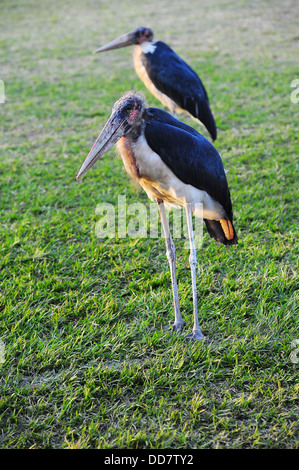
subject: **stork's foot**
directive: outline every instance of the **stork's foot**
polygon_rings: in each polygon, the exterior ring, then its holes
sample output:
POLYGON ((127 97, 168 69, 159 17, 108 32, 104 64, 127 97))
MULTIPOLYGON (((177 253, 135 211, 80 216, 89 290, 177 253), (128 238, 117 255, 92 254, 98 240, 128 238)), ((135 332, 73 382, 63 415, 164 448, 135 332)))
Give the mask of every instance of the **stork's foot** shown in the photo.
POLYGON ((205 338, 203 334, 200 329, 195 329, 197 330, 193 330, 192 333, 188 334, 187 337, 189 340, 194 341, 199 341, 204 339, 205 338))
POLYGON ((172 324, 165 327, 166 330, 171 329, 179 333, 181 333, 183 329, 185 323, 183 322, 176 322, 172 324))

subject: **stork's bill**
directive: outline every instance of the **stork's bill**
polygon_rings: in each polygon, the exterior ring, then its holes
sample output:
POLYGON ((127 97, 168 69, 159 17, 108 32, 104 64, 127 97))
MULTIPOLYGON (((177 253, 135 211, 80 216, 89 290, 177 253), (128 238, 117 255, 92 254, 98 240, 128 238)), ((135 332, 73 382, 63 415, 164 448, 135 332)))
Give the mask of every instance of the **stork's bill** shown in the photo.
POLYGON ((153 41, 153 32, 150 28, 140 27, 131 32, 125 34, 118 37, 112 41, 97 49, 94 53, 98 53, 110 50, 116 49, 133 45, 141 44, 142 42, 153 41))

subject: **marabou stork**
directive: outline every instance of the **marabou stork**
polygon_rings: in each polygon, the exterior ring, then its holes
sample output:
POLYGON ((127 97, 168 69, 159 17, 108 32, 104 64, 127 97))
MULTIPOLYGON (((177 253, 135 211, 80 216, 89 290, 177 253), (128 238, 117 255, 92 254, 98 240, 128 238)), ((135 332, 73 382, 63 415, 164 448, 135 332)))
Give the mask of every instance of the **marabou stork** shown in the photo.
POLYGON ((217 132, 214 118, 210 109, 208 96, 203 84, 196 72, 167 45, 163 41, 153 41, 153 32, 150 28, 140 27, 129 33, 123 35, 103 46, 95 51, 96 53, 119 48, 131 45, 136 45, 133 58, 135 69, 138 75, 150 92, 170 110, 175 115, 184 111, 188 112, 191 117, 201 122, 206 128, 214 141, 217 137, 217 132))
POLYGON ((166 252, 170 267, 175 313, 174 329, 181 331, 184 323, 179 306, 175 262, 175 247, 170 232, 164 205, 178 205, 186 209, 190 246, 190 254, 189 259, 191 270, 194 316, 194 326, 190 335, 191 339, 202 339, 203 335, 199 327, 197 307, 196 282, 196 252, 193 235, 192 214, 199 216, 195 209, 197 203, 203 203, 202 215, 210 236, 224 245, 237 245, 237 236, 232 222, 233 218, 230 194, 221 158, 212 144, 194 129, 173 117, 168 113, 159 109, 146 107, 144 100, 138 93, 130 91, 126 93, 114 104, 111 115, 85 160, 77 176, 79 178, 105 153, 116 143, 126 170, 143 188, 151 200, 157 200, 166 241, 166 252))

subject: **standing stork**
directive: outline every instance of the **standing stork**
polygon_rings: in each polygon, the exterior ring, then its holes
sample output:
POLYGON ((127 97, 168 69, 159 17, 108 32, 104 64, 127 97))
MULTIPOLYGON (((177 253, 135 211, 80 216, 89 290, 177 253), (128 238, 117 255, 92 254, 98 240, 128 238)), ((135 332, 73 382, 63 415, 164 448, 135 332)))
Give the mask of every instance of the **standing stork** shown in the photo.
POLYGON ((230 194, 221 158, 212 144, 194 129, 176 119, 166 112, 155 108, 147 108, 142 97, 135 92, 127 92, 114 104, 111 115, 85 160, 77 176, 79 178, 105 153, 116 143, 126 170, 143 188, 151 200, 156 200, 159 207, 166 243, 166 252, 170 267, 175 313, 174 329, 181 331, 184 324, 179 305, 175 263, 175 247, 170 232, 164 204, 177 205, 186 208, 190 246, 190 261, 193 295, 194 323, 191 339, 198 340, 203 338, 198 319, 196 285, 196 250, 193 236, 192 215, 203 216, 210 236, 224 245, 237 244, 237 236, 232 222, 233 218, 230 194), (196 211, 196 203, 202 203, 203 212, 199 215, 196 211))
POLYGON ((217 137, 217 132, 214 118, 210 109, 208 96, 203 84, 196 72, 167 45, 163 41, 153 41, 153 32, 150 28, 140 27, 129 33, 123 35, 103 46, 95 51, 97 53, 132 45, 136 45, 133 58, 135 69, 138 75, 148 89, 164 106, 168 107, 175 116, 177 112, 187 111, 191 117, 201 122, 206 128, 214 141, 217 137))

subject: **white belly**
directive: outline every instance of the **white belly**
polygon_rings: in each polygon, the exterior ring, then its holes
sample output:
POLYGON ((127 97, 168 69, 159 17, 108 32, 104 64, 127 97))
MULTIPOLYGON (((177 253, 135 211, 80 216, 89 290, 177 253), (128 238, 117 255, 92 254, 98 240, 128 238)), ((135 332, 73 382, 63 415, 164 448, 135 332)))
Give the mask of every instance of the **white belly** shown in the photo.
POLYGON ((201 217, 201 210, 197 215, 196 206, 197 202, 203 204, 203 217, 212 220, 218 220, 225 217, 225 211, 219 203, 209 196, 208 192, 196 188, 191 185, 183 183, 168 167, 163 161, 157 153, 153 152, 146 141, 143 135, 134 143, 132 143, 132 149, 135 155, 140 177, 137 179, 151 200, 161 199, 169 206, 180 206, 184 207, 190 203, 194 215, 201 217))

